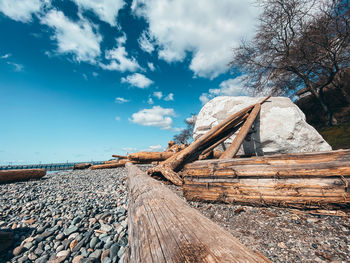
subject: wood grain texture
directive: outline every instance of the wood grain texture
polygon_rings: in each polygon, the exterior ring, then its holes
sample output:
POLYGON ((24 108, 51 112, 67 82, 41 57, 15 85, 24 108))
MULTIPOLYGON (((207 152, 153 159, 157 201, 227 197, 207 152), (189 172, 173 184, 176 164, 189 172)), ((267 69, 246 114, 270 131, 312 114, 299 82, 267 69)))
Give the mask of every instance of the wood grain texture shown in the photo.
POLYGON ((190 207, 181 199, 165 186, 161 183, 148 176, 132 164, 127 164, 128 171, 129 191, 128 225, 129 229, 129 257, 123 262, 241 262, 271 262, 265 257, 253 252, 242 244, 229 233, 202 215, 196 210, 190 207))
POLYGON ((337 208, 350 206, 350 193, 348 188, 350 180, 350 150, 345 150, 337 151, 316 153, 281 155, 241 159, 215 160, 198 161, 185 166, 182 172, 184 180, 183 190, 185 198, 189 200, 199 200, 256 205, 272 205, 305 208, 337 208))
POLYGON ((18 169, 14 170, 1 170, 0 173, 0 183, 6 183, 20 181, 33 179, 37 179, 41 178, 46 175, 46 170, 44 169, 18 169))
POLYGON ((167 159, 175 154, 176 153, 172 151, 168 151, 166 152, 139 152, 133 153, 128 155, 128 159, 134 161, 146 163, 146 162, 150 163, 154 161, 163 161, 167 159))

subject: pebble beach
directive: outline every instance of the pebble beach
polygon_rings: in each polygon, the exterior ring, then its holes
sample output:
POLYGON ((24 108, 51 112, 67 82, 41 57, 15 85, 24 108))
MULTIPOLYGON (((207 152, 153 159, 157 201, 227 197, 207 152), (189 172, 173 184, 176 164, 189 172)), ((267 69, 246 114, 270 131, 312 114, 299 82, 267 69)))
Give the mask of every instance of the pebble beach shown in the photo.
POLYGON ((30 181, 13 183, 0 185, 0 230, 10 229, 14 234, 14 243, 10 250, 0 253, 0 262, 49 262, 53 263, 66 262, 122 262, 128 245, 127 220, 127 206, 126 169, 121 167, 116 169, 92 170, 80 170, 48 174, 43 179, 30 181))

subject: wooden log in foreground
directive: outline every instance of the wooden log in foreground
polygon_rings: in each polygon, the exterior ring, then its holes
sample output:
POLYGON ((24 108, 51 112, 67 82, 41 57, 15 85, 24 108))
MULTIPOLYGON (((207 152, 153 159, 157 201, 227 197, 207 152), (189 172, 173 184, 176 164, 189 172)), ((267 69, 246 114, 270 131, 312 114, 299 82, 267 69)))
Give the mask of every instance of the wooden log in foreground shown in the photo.
POLYGON ((189 200, 198 200, 257 205, 272 205, 301 208, 337 208, 350 206, 350 193, 349 189, 350 175, 350 150, 324 153, 297 154, 293 155, 261 157, 242 159, 213 160, 199 161, 186 165, 182 173, 184 180, 183 190, 185 198, 189 200))
POLYGON ((163 161, 167 159, 175 154, 175 153, 170 151, 168 152, 139 152, 133 153, 128 155, 128 159, 134 161, 145 163, 150 163, 154 161, 163 161))
POLYGON ((33 179, 37 179, 41 178, 46 175, 46 170, 44 169, 18 169, 14 170, 0 170, 0 183, 4 183, 20 181, 28 180, 33 179))
MULTIPOLYGON (((248 112, 253 109, 254 105, 252 105, 247 107, 232 115, 214 127, 201 137, 183 150, 177 153, 171 157, 164 161, 156 167, 149 169, 148 172, 151 176, 160 174, 170 181, 176 185, 182 185, 183 181, 181 177, 176 173, 183 168, 184 163, 190 162, 197 159, 202 152, 209 147, 219 141, 223 138, 240 124, 245 121, 248 116, 248 112)), ((260 104, 264 103, 271 96, 269 96, 260 102, 260 104)))
POLYGON ((132 164, 127 164, 129 185, 129 208, 128 212, 129 242, 130 248, 126 262, 240 262, 271 262, 261 254, 255 253, 243 245, 229 233, 213 222, 200 214, 200 212, 192 208, 169 189, 161 183, 148 176, 132 164))

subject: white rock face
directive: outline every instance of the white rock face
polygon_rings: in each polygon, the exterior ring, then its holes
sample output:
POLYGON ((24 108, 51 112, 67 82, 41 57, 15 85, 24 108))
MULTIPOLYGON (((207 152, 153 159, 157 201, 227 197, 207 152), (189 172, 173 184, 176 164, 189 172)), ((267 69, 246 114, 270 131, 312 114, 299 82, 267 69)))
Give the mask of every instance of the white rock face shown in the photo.
MULTIPOLYGON (((289 98, 283 97, 272 97, 262 105, 261 110, 252 128, 248 134, 237 155, 265 155, 281 153, 289 153, 327 151, 331 150, 331 147, 313 127, 306 123, 304 114, 289 98)), ((193 136, 195 140, 222 121, 234 113, 246 107, 262 100, 263 98, 219 96, 213 99, 203 106, 197 118, 193 136)), ((225 141, 224 146, 228 148, 236 134, 225 141)))

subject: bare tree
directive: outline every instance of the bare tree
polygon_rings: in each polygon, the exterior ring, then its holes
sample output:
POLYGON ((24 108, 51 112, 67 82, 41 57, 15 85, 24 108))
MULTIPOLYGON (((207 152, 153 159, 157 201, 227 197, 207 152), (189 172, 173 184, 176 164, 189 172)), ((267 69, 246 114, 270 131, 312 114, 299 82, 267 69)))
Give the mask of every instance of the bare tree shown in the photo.
POLYGON ((350 21, 349 0, 258 0, 258 4, 262 7, 263 11, 260 17, 260 22, 255 36, 251 42, 243 41, 239 47, 234 50, 234 57, 230 65, 234 68, 238 68, 244 76, 244 81, 247 86, 257 93, 267 89, 274 94, 290 95, 301 89, 311 92, 316 98, 327 116, 330 125, 337 123, 325 97, 324 92, 325 87, 332 83, 337 75, 350 64, 349 56, 350 52, 349 42, 350 38, 350 21))
POLYGON ((185 120, 186 126, 186 128, 182 130, 179 134, 175 135, 174 134, 173 141, 177 144, 187 144, 191 141, 193 136, 193 132, 196 120, 196 116, 195 114, 191 114, 191 116, 185 120))

